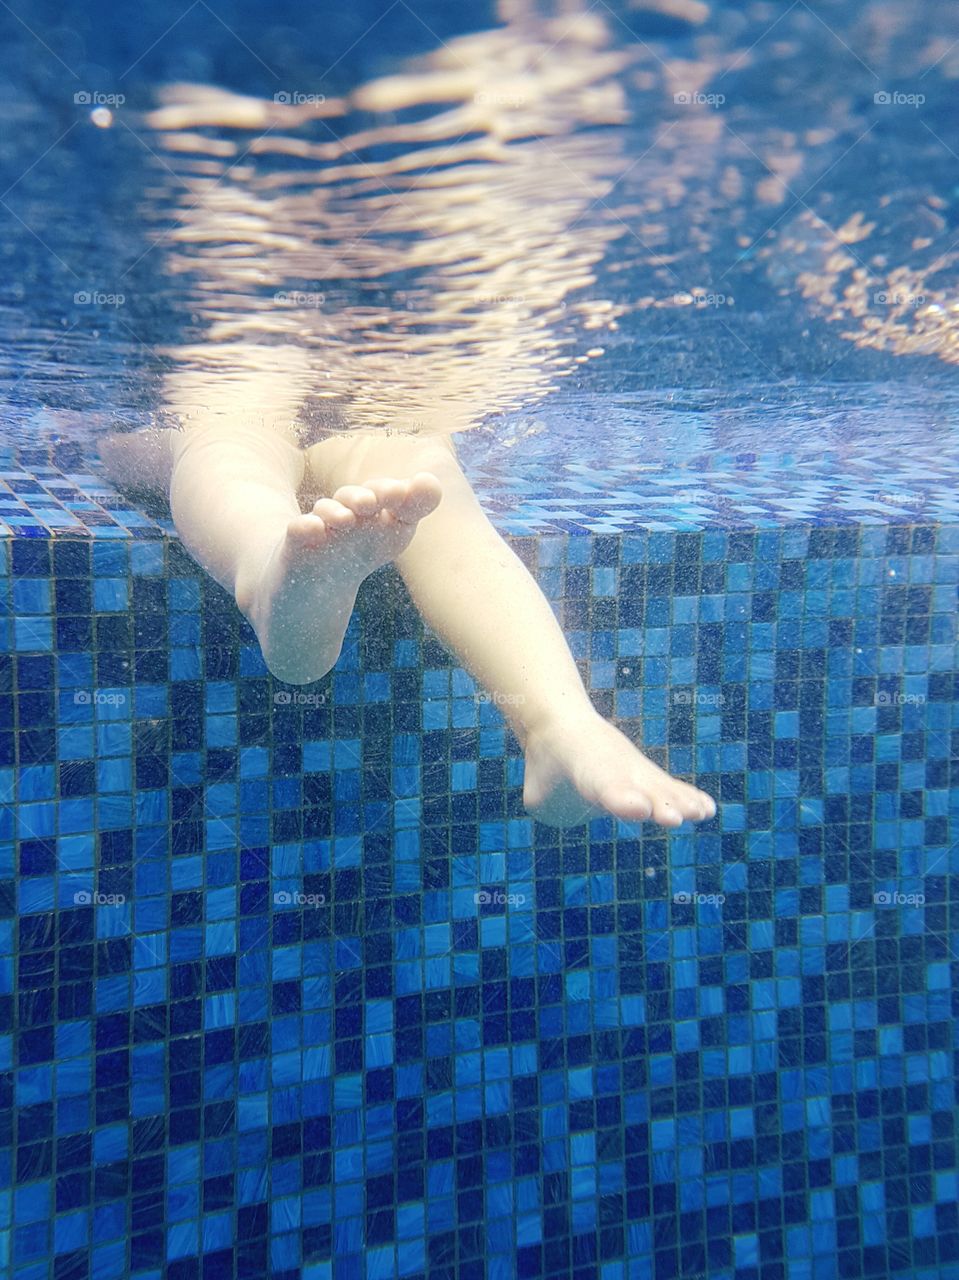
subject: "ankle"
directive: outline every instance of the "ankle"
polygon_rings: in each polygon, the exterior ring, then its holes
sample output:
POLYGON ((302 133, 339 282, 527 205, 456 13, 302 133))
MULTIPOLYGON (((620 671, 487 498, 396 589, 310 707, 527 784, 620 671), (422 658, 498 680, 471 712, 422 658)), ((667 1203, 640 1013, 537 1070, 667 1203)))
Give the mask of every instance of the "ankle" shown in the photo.
POLYGON ((258 633, 257 608, 260 597, 260 588, 276 548, 262 548, 258 546, 251 546, 240 558, 231 587, 236 605, 258 633))
POLYGON ((595 724, 596 720, 602 718, 587 698, 583 703, 579 701, 558 707, 554 705, 543 709, 541 713, 524 715, 521 721, 512 726, 525 752, 531 741, 542 742, 557 737, 567 738, 581 727, 585 728, 595 724))

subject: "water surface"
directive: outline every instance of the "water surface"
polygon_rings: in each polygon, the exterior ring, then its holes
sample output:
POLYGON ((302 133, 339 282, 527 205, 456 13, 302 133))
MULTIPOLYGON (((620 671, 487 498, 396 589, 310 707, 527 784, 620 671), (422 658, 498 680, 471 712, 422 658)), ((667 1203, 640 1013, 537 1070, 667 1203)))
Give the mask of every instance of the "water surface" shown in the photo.
MULTIPOLYGON (((931 2, 806 5, 539 5, 505 2, 498 8, 368 6, 346 15, 303 16, 281 2, 267 16, 239 4, 217 15, 201 6, 178 23, 101 22, 44 4, 18 19, 7 12, 3 205, 7 269, 0 296, 0 385, 11 423, 36 410, 79 412, 90 429, 218 415, 296 422, 311 433, 351 426, 391 430, 460 430, 493 421, 508 438, 549 399, 551 424, 564 423, 561 407, 612 394, 701 392, 723 413, 749 400, 777 436, 835 430, 849 442, 872 430, 857 409, 822 422, 823 389, 856 384, 870 420, 899 404, 911 431, 932 430, 957 357, 957 131, 952 106, 959 69, 958 15, 931 2)), ((674 441, 690 424, 666 413, 662 433, 674 441)), ((577 448, 575 420, 556 436, 567 456, 577 448)))

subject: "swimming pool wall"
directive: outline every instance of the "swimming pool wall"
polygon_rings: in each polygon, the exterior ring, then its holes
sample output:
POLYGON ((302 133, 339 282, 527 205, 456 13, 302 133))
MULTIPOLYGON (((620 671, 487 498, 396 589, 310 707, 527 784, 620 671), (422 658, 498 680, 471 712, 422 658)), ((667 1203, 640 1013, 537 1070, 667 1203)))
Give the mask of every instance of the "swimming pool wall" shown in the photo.
POLYGON ((957 804, 956 617, 959 523, 802 521, 771 528, 648 530, 538 532, 512 541, 556 606, 596 704, 660 760, 717 795, 717 819, 675 834, 603 820, 562 835, 534 824, 521 811, 521 755, 495 707, 423 629, 390 569, 366 584, 337 669, 320 684, 294 690, 271 680, 234 605, 198 571, 163 524, 111 493, 69 446, 6 451, 2 473, 2 809, 0 1258, 14 1280, 146 1280, 574 1277, 578 1280, 788 1280, 896 1276, 946 1280, 959 1276, 956 1121, 957 804))

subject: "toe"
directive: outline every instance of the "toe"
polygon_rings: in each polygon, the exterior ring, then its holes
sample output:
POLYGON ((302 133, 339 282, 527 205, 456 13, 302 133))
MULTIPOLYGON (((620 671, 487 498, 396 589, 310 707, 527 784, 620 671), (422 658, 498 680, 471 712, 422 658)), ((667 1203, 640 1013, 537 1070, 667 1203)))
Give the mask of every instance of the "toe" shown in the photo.
POLYGON ((700 821, 707 817, 706 796, 692 788, 684 788, 675 795, 670 798, 685 819, 693 821, 700 821))
POLYGON ((313 509, 313 514, 321 519, 327 527, 335 530, 347 527, 355 523, 356 518, 352 510, 333 498, 323 498, 316 502, 313 509))
POLYGON ((714 818, 717 812, 717 807, 715 802, 711 796, 704 792, 697 792, 703 811, 703 815, 702 820, 708 820, 714 818))
POLYGON ((641 792, 626 792, 617 797, 614 802, 603 806, 623 821, 646 821, 651 817, 653 809, 652 801, 647 795, 641 792))
POLYGON ((684 785, 676 797, 671 797, 683 813, 685 818, 694 821, 705 821, 715 816, 716 806, 712 798, 695 787, 684 785))
POLYGON ((303 514, 290 521, 287 531, 288 537, 293 544, 306 548, 312 549, 322 545, 327 536, 327 529, 323 520, 314 514, 303 514))
POLYGON ((432 473, 420 472, 408 480, 384 477, 367 481, 365 487, 374 493, 381 507, 388 509, 398 522, 408 524, 414 524, 435 509, 440 500, 442 491, 439 481, 432 473))
POLYGON ((393 477, 378 477, 365 482, 362 487, 373 493, 380 507, 392 507, 403 500, 407 490, 405 482, 393 477))
POLYGON ((346 485, 336 490, 332 500, 337 502, 346 507, 359 517, 374 515, 379 509, 379 503, 376 493, 368 487, 357 485, 346 485))
POLYGON ((598 784, 591 780, 579 780, 577 788, 582 798, 594 808, 611 814, 623 821, 646 821, 652 815, 653 805, 651 797, 642 789, 625 782, 598 784))
POLYGON ((435 509, 442 497, 442 488, 440 482, 434 474, 425 471, 416 473, 408 483, 408 491, 406 497, 395 509, 398 518, 408 522, 421 519, 435 509))
POLYGON ((678 806, 666 797, 656 797, 653 802, 652 819, 659 825, 670 828, 675 828, 682 824, 684 817, 678 806))

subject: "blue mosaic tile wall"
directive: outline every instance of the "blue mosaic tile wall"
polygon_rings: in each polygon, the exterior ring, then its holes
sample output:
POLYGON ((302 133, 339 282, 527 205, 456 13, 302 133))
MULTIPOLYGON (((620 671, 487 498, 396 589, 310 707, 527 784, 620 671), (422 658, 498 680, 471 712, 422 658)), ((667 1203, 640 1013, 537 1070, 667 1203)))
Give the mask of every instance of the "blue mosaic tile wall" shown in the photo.
POLYGON ((233 604, 195 568, 163 526, 95 482, 76 456, 27 450, 4 460, 0 773, 0 1090, 0 1260, 10 1280, 220 1280, 427 1280, 830 1280, 834 1277, 959 1278, 956 1082, 959 889, 956 636, 959 524, 817 524, 765 529, 556 533, 513 541, 557 606, 596 704, 675 771, 694 776, 721 801, 715 821, 673 834, 606 821, 558 835, 522 815, 520 751, 493 707, 420 624, 388 569, 364 590, 338 668, 317 686, 291 690, 270 679, 233 604))

